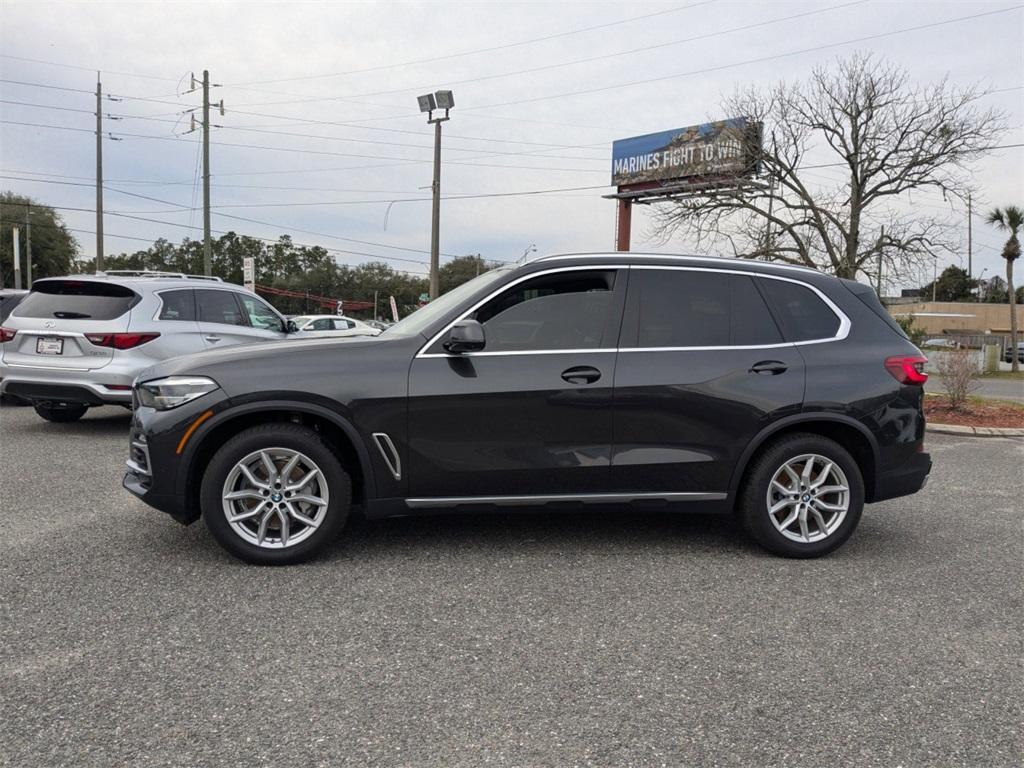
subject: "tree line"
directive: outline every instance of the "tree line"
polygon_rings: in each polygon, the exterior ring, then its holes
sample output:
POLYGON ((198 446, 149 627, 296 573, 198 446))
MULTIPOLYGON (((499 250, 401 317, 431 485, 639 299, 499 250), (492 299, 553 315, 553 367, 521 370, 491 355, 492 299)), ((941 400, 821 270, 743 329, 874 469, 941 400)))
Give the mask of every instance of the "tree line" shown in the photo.
MULTIPOLYGON (((397 270, 382 260, 353 265, 338 265, 329 251, 321 247, 295 244, 289 235, 282 235, 274 242, 229 232, 211 241, 211 263, 213 275, 233 283, 242 284, 243 258, 255 258, 257 285, 347 300, 379 301, 377 315, 390 320, 389 297, 394 295, 401 317, 416 309, 429 289, 427 276, 397 270)), ((31 211, 33 278, 74 274, 86 274, 95 272, 95 259, 78 259, 79 244, 55 211, 35 200, 8 192, 0 194, 0 278, 3 286, 14 287, 12 227, 24 225, 25 211, 31 211)), ((203 241, 186 237, 177 243, 160 237, 148 248, 104 256, 104 270, 146 270, 198 274, 203 272, 203 241)), ((447 291, 497 265, 477 254, 452 259, 441 266, 439 275, 441 292, 447 291)), ((310 300, 267 295, 273 305, 286 314, 327 311, 310 300)), ((25 233, 21 235, 22 275, 25 279, 25 233)), ((370 316, 372 311, 355 313, 370 316)))

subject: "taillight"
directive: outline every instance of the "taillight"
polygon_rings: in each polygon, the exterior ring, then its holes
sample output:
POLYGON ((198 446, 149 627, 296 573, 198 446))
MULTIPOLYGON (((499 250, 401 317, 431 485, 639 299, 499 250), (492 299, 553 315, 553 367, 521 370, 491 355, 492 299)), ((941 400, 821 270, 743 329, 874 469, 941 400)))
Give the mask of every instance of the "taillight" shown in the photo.
POLYGON ((885 367, 893 377, 903 384, 923 385, 928 380, 928 374, 924 372, 924 366, 927 361, 926 357, 918 355, 894 356, 885 359, 885 367))
POLYGON ((159 337, 160 333, 113 333, 109 334, 85 334, 86 339, 96 346, 107 347, 120 350, 130 349, 139 346, 159 337))
POLYGON ((0 327, 0 343, 7 342, 13 340, 17 332, 18 331, 8 328, 0 327))

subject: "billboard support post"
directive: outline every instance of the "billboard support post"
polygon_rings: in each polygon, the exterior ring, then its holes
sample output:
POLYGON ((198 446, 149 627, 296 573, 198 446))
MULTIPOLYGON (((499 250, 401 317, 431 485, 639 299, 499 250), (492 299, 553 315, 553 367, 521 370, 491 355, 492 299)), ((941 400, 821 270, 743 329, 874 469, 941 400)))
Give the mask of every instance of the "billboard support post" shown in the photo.
POLYGON ((631 227, 632 201, 628 199, 619 198, 618 203, 618 209, 616 243, 616 250, 622 252, 628 252, 630 249, 631 227))

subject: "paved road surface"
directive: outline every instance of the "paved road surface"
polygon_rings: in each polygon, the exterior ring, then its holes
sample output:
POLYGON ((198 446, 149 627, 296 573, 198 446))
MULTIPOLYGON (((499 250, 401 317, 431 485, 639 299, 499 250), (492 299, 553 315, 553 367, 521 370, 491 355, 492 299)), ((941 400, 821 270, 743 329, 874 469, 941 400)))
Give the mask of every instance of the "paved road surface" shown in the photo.
MULTIPOLYGON (((972 394, 984 397, 1024 402, 1024 381, 1018 381, 1006 379, 982 379, 979 388, 972 394)), ((939 378, 936 374, 931 374, 925 385, 926 392, 941 394, 945 391, 939 378)))
POLYGON ((936 467, 928 489, 915 497, 870 507, 851 543, 833 557, 811 563, 773 558, 748 544, 725 518, 634 512, 408 519, 352 526, 324 559, 301 567, 264 570, 236 563, 215 546, 201 524, 185 529, 119 489, 127 420, 122 411, 98 409, 77 425, 47 425, 26 408, 0 411, 0 497, 5 525, 0 547, 0 766, 572 766, 1019 766, 1021 751, 1022 512, 1020 475, 1021 441, 930 436, 936 467))

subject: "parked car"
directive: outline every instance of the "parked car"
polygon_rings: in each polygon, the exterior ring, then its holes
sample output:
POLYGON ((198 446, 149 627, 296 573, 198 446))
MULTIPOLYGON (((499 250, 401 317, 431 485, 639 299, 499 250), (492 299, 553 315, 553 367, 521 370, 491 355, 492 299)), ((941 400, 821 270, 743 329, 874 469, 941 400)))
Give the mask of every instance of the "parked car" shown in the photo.
POLYGON ((132 385, 139 372, 162 360, 199 351, 288 338, 286 322, 280 314, 252 292, 217 279, 166 273, 112 271, 100 274, 38 280, 0 329, 0 391, 31 401, 38 415, 50 421, 67 422, 79 419, 89 407, 107 404, 131 406, 132 385))
POLYGON ((0 289, 0 324, 6 319, 29 291, 18 289, 0 289))
POLYGON ((289 322, 295 325, 292 329, 297 338, 308 337, 340 337, 363 336, 375 336, 380 334, 381 330, 359 320, 335 315, 305 315, 291 318, 289 322))
POLYGON ((942 349, 949 350, 963 348, 960 343, 953 339, 942 337, 926 339, 921 346, 928 348, 942 349))
MULTIPOLYGON (((1003 355, 1003 361, 1009 363, 1013 363, 1013 348, 1009 345, 1007 345, 1003 355)), ((1017 343, 1017 358, 1018 362, 1024 362, 1024 341, 1017 343)))
POLYGON ((923 357, 884 310, 870 287, 805 269, 762 262, 621 254, 548 257, 488 272, 425 305, 379 337, 267 345, 185 357, 157 364, 138 377, 125 488, 186 525, 202 517, 215 539, 233 555, 253 563, 293 563, 309 557, 332 541, 356 506, 370 519, 456 509, 680 503, 692 509, 734 510, 757 543, 780 555, 811 558, 833 551, 853 533, 865 504, 917 492, 925 484, 932 462, 923 449, 923 357))

